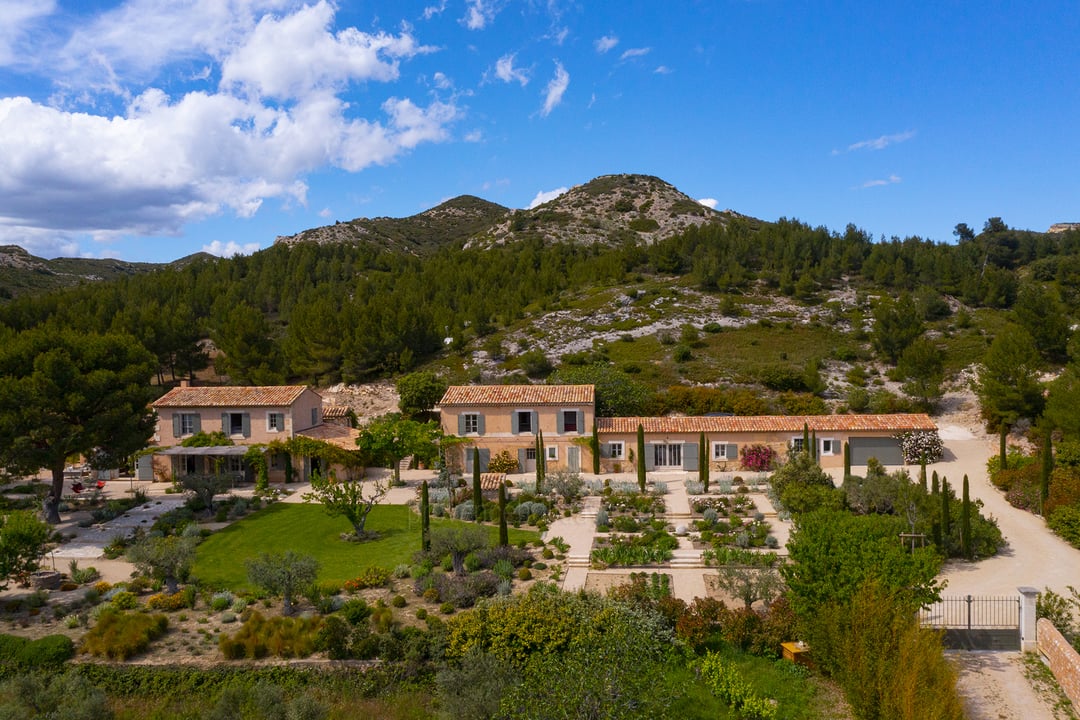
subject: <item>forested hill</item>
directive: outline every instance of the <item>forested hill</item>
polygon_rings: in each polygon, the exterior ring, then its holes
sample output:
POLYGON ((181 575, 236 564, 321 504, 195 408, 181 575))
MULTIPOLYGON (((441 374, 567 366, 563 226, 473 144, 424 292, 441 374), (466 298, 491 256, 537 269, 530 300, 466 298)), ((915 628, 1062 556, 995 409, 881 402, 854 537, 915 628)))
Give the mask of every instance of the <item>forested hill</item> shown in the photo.
POLYGON ((211 258, 206 253, 200 253, 185 257, 164 265, 152 263, 140 263, 111 259, 67 258, 46 259, 34 256, 18 245, 0 246, 0 302, 23 295, 69 287, 90 282, 99 282, 162 269, 177 269, 197 260, 211 258))
MULTIPOLYGON (((958 243, 937 243, 914 238, 874 242, 870 234, 850 225, 840 233, 790 220, 765 223, 731 213, 694 215, 711 221, 686 225, 668 236, 657 231, 620 233, 604 242, 577 242, 558 217, 551 231, 541 215, 578 202, 587 207, 590 197, 568 192, 563 205, 537 207, 524 227, 482 239, 467 232, 473 220, 462 219, 422 253, 390 249, 376 242, 280 243, 246 258, 194 260, 187 265, 13 300, 0 307, 0 321, 20 332, 49 321, 81 331, 123 331, 138 337, 160 360, 160 380, 166 383, 206 366, 206 339, 220 354, 215 365, 225 379, 238 383, 363 381, 429 365, 452 381, 542 378, 555 367, 564 377, 576 368, 609 368, 654 389, 693 383, 804 394, 833 401, 855 394, 851 408, 865 407, 880 385, 877 371, 904 380, 904 354, 911 345, 934 356, 919 372, 946 379, 981 359, 994 335, 1009 322, 1027 328, 1046 363, 1066 360, 1066 341, 1080 301, 1080 231, 1048 234, 1011 229, 995 217, 978 234, 958 225, 958 243)), ((618 201, 635 217, 659 204, 655 191, 636 199, 618 182, 618 201)), ((477 218, 498 207, 474 202, 477 218)))

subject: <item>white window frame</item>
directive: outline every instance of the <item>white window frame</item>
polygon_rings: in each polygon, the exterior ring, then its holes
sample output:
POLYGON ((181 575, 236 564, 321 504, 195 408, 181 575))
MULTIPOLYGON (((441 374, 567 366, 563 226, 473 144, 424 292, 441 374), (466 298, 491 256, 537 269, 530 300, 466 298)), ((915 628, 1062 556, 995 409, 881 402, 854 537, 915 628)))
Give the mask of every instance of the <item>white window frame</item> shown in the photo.
POLYGON ((713 441, 712 446, 711 459, 714 461, 728 461, 733 459, 727 458, 726 453, 729 443, 721 441, 713 441))
POLYGON ((462 413, 464 430, 465 434, 479 434, 479 413, 474 412, 462 413))
POLYGON ((537 428, 532 427, 533 423, 533 411, 531 410, 518 409, 514 411, 513 421, 514 425, 514 432, 517 434, 533 434, 537 432, 537 428), (527 430, 523 430, 521 426, 521 420, 522 416, 528 417, 529 428, 527 430))
POLYGON ((526 461, 531 461, 529 460, 536 461, 536 447, 525 448, 525 457, 526 461))
POLYGON ((791 438, 790 446, 793 452, 801 452, 805 450, 803 447, 803 442, 804 438, 800 435, 799 436, 795 436, 791 438))
POLYGON ((180 413, 180 433, 181 437, 194 434, 198 415, 197 413, 180 413))
POLYGON ((836 455, 837 440, 833 438, 820 438, 819 440, 821 449, 820 454, 824 456, 829 456, 836 455), (829 443, 831 448, 827 451, 825 450, 825 443, 829 443))
POLYGON ((546 460, 558 462, 558 446, 545 446, 545 454, 546 460))
POLYGON ((267 432, 273 433, 284 432, 285 428, 285 414, 282 412, 268 412, 266 418, 267 432))
POLYGON ((614 441, 609 443, 610 452, 612 459, 623 459, 625 451, 625 443, 622 441, 614 441), (618 448, 616 453, 616 447, 618 448))
POLYGON ((560 422, 559 429, 561 433, 574 434, 582 434, 582 427, 577 427, 578 423, 578 417, 579 411, 575 409, 564 409, 560 411, 560 422), (568 414, 573 416, 574 429, 566 429, 567 422, 566 421, 568 414))
POLYGON ((683 463, 682 456, 682 443, 657 443, 652 445, 652 450, 655 468, 681 468, 683 463), (659 462, 661 452, 664 457, 664 463, 659 462), (659 448, 664 448, 662 452, 659 448))

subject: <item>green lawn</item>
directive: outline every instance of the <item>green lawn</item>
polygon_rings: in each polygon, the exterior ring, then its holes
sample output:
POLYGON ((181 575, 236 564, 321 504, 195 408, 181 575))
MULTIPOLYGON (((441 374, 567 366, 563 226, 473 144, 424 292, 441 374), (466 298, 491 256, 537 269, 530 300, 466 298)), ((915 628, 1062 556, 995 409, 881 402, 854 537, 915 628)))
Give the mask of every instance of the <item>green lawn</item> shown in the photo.
MULTIPOLYGON (((374 507, 367 521, 367 529, 380 533, 379 539, 361 543, 341 541, 340 534, 351 531, 351 525, 342 518, 329 517, 320 505, 308 504, 276 503, 213 534, 199 545, 196 561, 191 574, 206 586, 243 590, 248 589, 245 561, 263 552, 282 552, 289 550, 315 557, 321 565, 319 576, 320 582, 341 583, 355 577, 365 568, 375 565, 392 569, 398 564, 411 562, 420 545, 419 515, 404 505, 382 505, 374 507)), ((510 542, 539 540, 539 532, 510 528, 510 542)), ((456 522, 451 520, 432 519, 432 528, 456 522)), ((497 541, 498 527, 489 526, 493 544, 497 541)))

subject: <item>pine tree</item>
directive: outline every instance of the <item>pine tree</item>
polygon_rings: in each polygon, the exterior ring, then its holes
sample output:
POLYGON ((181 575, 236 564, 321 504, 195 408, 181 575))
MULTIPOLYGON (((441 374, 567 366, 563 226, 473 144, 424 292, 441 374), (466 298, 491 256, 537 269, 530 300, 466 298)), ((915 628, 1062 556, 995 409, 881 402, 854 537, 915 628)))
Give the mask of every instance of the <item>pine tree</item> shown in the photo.
POLYGON ((961 550, 962 554, 965 558, 970 560, 972 555, 972 550, 970 534, 971 534, 971 525, 970 512, 971 512, 969 492, 969 482, 967 474, 963 475, 962 492, 961 536, 961 550))
POLYGON ((482 512, 483 502, 481 482, 481 476, 480 455, 479 448, 473 447, 473 497, 474 519, 477 523, 482 522, 482 512))
POLYGON ((699 479, 702 483, 704 492, 707 494, 709 489, 709 480, 710 466, 705 433, 701 432, 699 442, 699 479))
POLYGON ((505 483, 500 483, 499 488, 498 507, 499 505, 499 539, 498 544, 501 546, 509 546, 507 521, 506 516, 507 511, 506 504, 507 501, 506 496, 505 483))
POLYGON ((644 426, 640 423, 637 430, 637 446, 638 450, 637 467, 637 475, 640 492, 644 494, 646 491, 646 476, 644 426))
POLYGON ((428 482, 424 480, 421 487, 421 501, 420 505, 421 519, 421 542, 423 551, 427 551, 430 547, 430 512, 429 491, 428 482))

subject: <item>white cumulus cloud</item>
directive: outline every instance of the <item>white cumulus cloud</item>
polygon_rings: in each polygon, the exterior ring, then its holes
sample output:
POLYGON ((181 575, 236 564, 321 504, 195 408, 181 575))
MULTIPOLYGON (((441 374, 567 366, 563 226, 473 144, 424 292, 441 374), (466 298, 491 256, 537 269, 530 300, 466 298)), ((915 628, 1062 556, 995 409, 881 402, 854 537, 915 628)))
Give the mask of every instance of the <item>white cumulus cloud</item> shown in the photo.
POLYGON ((210 244, 202 246, 202 251, 214 255, 222 257, 231 257, 237 255, 249 255, 261 249, 259 243, 248 243, 240 244, 233 241, 223 242, 219 240, 214 240, 210 244))
POLYGON ((22 54, 18 52, 18 42, 39 23, 53 13, 56 7, 56 0, 0 0, 0 66, 19 62, 22 54))
POLYGON ((531 209, 550 201, 566 193, 569 188, 565 187, 561 187, 548 191, 539 191, 529 204, 527 209, 531 209))
POLYGON ((133 0, 89 22, 62 47, 64 58, 97 58, 111 69, 114 88, 126 88, 114 112, 95 111, 95 100, 104 96, 95 79, 54 71, 70 85, 70 96, 90 97, 81 112, 23 97, 0 97, 0 237, 5 243, 29 238, 40 244, 69 242, 75 233, 101 240, 123 235, 177 235, 185 224, 225 212, 249 218, 268 200, 305 205, 308 191, 305 175, 330 167, 355 172, 375 164, 386 164, 421 144, 445 141, 460 111, 452 102, 430 101, 421 106, 408 97, 391 97, 365 111, 344 100, 344 86, 354 82, 391 82, 399 76, 398 63, 427 50, 404 29, 400 34, 366 33, 350 28, 333 31, 334 6, 324 1, 302 6, 299 0, 186 0, 133 0), (194 56, 193 68, 211 67, 222 79, 218 88, 168 92, 142 80, 142 71, 154 64, 194 56), (96 46, 90 28, 102 34, 96 46), (195 17, 193 21, 176 8, 183 7, 195 17))
POLYGON ((546 86, 544 94, 545 99, 541 111, 541 115, 547 117, 561 102, 564 94, 568 87, 570 80, 570 76, 560 62, 556 61, 556 67, 555 74, 546 86))
POLYGON ((643 47, 641 48, 632 48, 628 49, 621 54, 620 60, 626 60, 638 57, 643 57, 651 52, 651 47, 643 47))
POLYGON ((469 30, 478 30, 483 29, 492 22, 499 11, 501 9, 497 0, 467 0, 466 5, 466 15, 462 21, 469 30))
POLYGON ((718 205, 718 200, 714 198, 702 198, 697 200, 698 203, 702 205, 710 208, 715 210, 718 205))

